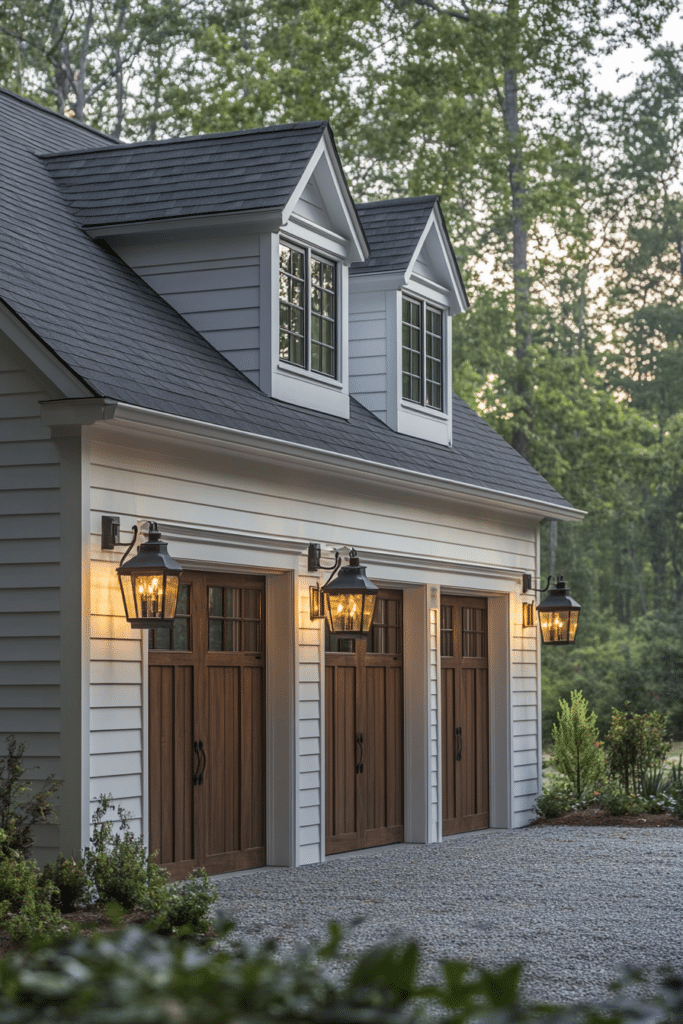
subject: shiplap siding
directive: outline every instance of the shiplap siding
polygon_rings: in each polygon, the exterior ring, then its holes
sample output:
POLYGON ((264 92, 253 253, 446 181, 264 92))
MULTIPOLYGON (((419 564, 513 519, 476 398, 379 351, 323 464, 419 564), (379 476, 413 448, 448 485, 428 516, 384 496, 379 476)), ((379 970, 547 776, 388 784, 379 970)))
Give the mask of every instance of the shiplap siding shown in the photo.
POLYGON ((388 293, 382 291, 354 292, 352 278, 349 314, 349 391, 359 402, 380 418, 383 422, 387 422, 387 401, 386 384, 387 362, 387 317, 386 302, 388 293))
POLYGON ((541 752, 539 748, 540 698, 540 681, 537 668, 536 629, 524 629, 521 624, 521 602, 517 602, 512 637, 511 659, 512 663, 512 746, 513 768, 513 826, 523 826, 535 817, 533 810, 536 798, 542 788, 541 769, 541 752))
MULTIPOLYGON (((125 536, 135 522, 151 516, 159 522, 172 554, 182 563, 220 570, 295 573, 297 632, 294 677, 294 856, 296 863, 313 863, 324 857, 324 657, 321 627, 308 616, 308 586, 316 580, 306 573, 305 551, 310 540, 338 547, 354 544, 360 551, 377 553, 368 570, 374 580, 396 588, 435 584, 468 593, 507 593, 514 589, 508 572, 535 571, 535 523, 507 520, 503 514, 482 516, 475 509, 432 498, 427 506, 417 494, 331 475, 323 479, 318 472, 270 462, 266 471, 256 460, 231 450, 230 455, 152 436, 135 436, 131 428, 96 427, 92 440, 91 497, 92 547, 91 798, 110 792, 134 813, 136 826, 145 831, 144 811, 145 707, 145 661, 140 635, 125 625, 115 572, 120 555, 100 552, 101 514, 119 515, 125 536), (415 568, 411 563, 439 551, 439 569, 415 568), (487 578, 481 566, 491 567, 487 578)), ((538 779, 538 753, 533 732, 524 723, 538 720, 535 640, 521 634, 521 616, 509 662, 509 684, 515 731, 514 802, 509 819, 518 825, 527 820, 538 779)), ((429 607, 428 670, 428 766, 429 831, 435 835, 439 811, 438 627, 438 597, 429 607)))
POLYGON ((123 260, 194 327, 210 343, 258 386, 259 380, 260 334, 259 235, 185 240, 181 243, 161 242, 115 243, 116 250, 123 260))
POLYGON ((333 230, 333 225, 326 208, 325 203, 313 178, 311 178, 304 189, 295 207, 294 212, 312 222, 317 226, 322 226, 333 230))
MULTIPOLYGON (((110 796, 131 815, 130 826, 137 835, 144 831, 142 796, 143 790, 143 664, 140 631, 132 631, 125 618, 115 567, 120 557, 121 551, 113 562, 97 559, 102 517, 95 516, 92 521, 92 543, 94 556, 91 561, 91 602, 90 633, 91 637, 90 730, 90 815, 94 811, 101 796, 110 796)), ((115 817, 113 810, 109 817, 115 817)))
POLYGON ((429 840, 433 842, 439 840, 440 800, 440 791, 439 778, 441 761, 439 735, 439 679, 440 675, 439 662, 440 624, 438 607, 430 606, 428 610, 429 619, 428 652, 428 691, 429 707, 428 711, 429 733, 429 801, 428 832, 429 840))
MULTIPOLYGON (((60 525, 59 456, 48 429, 41 424, 39 401, 53 397, 45 393, 35 377, 26 370, 0 338, 0 753, 6 753, 5 737, 11 733, 26 744, 27 775, 39 784, 51 775, 60 776, 60 525)), ((35 857, 42 863, 54 856, 60 843, 57 826, 46 826, 36 830, 35 857)))
POLYGON ((309 587, 319 580, 305 573, 303 559, 297 585, 299 626, 298 635, 298 677, 295 681, 295 691, 297 696, 296 719, 298 727, 298 745, 296 779, 298 810, 298 864, 318 863, 324 855, 324 817, 322 780, 324 767, 324 735, 322 713, 324 689, 324 672, 320 623, 311 623, 309 609, 309 587))

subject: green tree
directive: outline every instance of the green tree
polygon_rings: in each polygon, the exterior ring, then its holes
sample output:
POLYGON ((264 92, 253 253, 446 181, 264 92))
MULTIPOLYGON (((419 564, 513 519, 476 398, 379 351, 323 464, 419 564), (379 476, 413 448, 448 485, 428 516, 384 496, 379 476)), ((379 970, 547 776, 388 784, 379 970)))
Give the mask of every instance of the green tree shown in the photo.
POLYGON ((600 748, 595 713, 588 710, 588 703, 580 691, 575 690, 571 692, 569 703, 561 699, 557 719, 552 731, 553 745, 553 763, 557 770, 569 780, 575 797, 580 800, 588 788, 594 785, 603 773, 604 759, 600 748))

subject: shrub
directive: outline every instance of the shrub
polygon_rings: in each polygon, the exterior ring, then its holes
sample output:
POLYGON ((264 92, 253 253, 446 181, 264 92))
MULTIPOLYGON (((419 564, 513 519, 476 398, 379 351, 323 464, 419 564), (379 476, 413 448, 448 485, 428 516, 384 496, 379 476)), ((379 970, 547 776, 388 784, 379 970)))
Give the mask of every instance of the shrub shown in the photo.
POLYGON ((153 922, 154 929, 161 934, 179 933, 184 934, 202 934, 210 929, 210 909, 217 899, 217 892, 209 880, 205 869, 197 869, 188 880, 169 889, 168 895, 160 913, 153 922))
POLYGON ((32 783, 23 778, 27 770, 23 762, 26 744, 17 742, 14 736, 8 736, 7 741, 7 755, 0 758, 0 828, 4 835, 0 848, 0 853, 15 850, 25 857, 32 851, 34 840, 32 828, 36 823, 56 822, 57 818, 51 802, 61 783, 50 776, 41 789, 36 791, 32 783))
POLYGON ((115 902, 125 910, 139 909, 151 912, 158 912, 164 904, 168 894, 168 873, 153 862, 153 854, 146 854, 143 838, 134 835, 128 824, 130 816, 121 806, 117 810, 119 817, 119 831, 114 835, 114 822, 104 820, 107 813, 113 805, 111 797, 101 796, 93 817, 93 833, 90 847, 85 849, 83 861, 85 869, 96 889, 99 902, 115 902))
MULTIPOLYGON (((59 913, 53 909, 50 901, 55 893, 54 887, 49 882, 39 887, 39 874, 35 862, 26 860, 18 850, 10 849, 0 853, 0 927, 7 929, 12 940, 18 942, 31 938, 49 939, 58 934, 61 928, 59 913)), ((4 832, 0 829, 0 839, 4 840, 4 832)))
POLYGON ((598 799, 599 806, 608 813, 615 816, 621 816, 636 813, 642 810, 642 804, 637 794, 625 792, 621 786, 610 781, 602 787, 598 799))
POLYGON ((44 867, 40 875, 39 884, 50 883, 52 891, 50 898, 51 905, 63 913, 69 913, 81 906, 89 904, 91 900, 91 883, 87 872, 82 862, 71 858, 67 859, 60 854, 56 862, 51 862, 44 867))
POLYGON ((549 775, 544 778, 542 794, 536 799, 536 809, 539 814, 547 818, 557 817, 574 806, 574 797, 571 786, 566 778, 556 775, 549 775))
POLYGON ((683 976, 664 976, 657 996, 644 1001, 618 993, 609 1000, 592 1005, 553 1006, 550 999, 540 1007, 521 1004, 519 989, 521 969, 518 964, 486 971, 465 962, 442 962, 440 979, 433 985, 419 985, 420 954, 416 943, 371 948, 353 961, 349 970, 329 970, 318 961, 338 958, 340 930, 334 922, 330 926, 330 941, 321 949, 283 956, 271 942, 255 950, 239 947, 229 952, 190 947, 173 938, 164 938, 131 926, 110 938, 78 936, 58 949, 46 949, 27 954, 12 954, 0 961, 0 1019, 6 1024, 76 1024, 140 1022, 151 1024, 223 1024, 233 1021, 254 1024, 403 1024, 446 1022, 453 1024, 587 1024, 591 1022, 669 1024, 683 1019, 683 976))
POLYGON ((618 780, 625 792, 641 793, 645 774, 653 769, 661 768, 670 747, 666 715, 657 711, 639 714, 629 711, 627 701, 624 710, 613 708, 610 730, 605 738, 605 747, 610 778, 618 780))
POLYGON ((671 766, 669 777, 669 794, 671 802, 671 810, 677 816, 683 818, 683 755, 680 755, 678 763, 671 766))
POLYGON ((598 732, 595 713, 589 713, 588 704, 581 691, 575 690, 570 693, 570 704, 560 698, 560 708, 552 733, 554 746, 553 755, 553 765, 569 782, 576 800, 581 800, 586 790, 593 789, 604 772, 604 758, 599 745, 598 732))

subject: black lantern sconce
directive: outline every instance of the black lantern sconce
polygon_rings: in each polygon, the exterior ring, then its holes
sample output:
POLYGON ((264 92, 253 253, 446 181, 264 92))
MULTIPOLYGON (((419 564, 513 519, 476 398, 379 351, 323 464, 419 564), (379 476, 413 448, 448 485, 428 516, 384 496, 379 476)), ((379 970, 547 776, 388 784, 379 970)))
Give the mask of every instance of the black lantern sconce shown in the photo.
MULTIPOLYGON (((171 627, 175 618, 180 576, 183 568, 167 553, 167 544, 160 540, 161 535, 155 522, 149 521, 148 540, 140 545, 138 553, 126 563, 125 560, 135 544, 138 536, 138 526, 133 526, 133 540, 125 552, 117 569, 127 620, 132 628, 141 629, 171 627)), ((110 550, 120 544, 120 522, 118 517, 102 516, 102 550, 110 550)))
POLYGON ((331 575, 322 587, 316 586, 309 587, 311 620, 326 618, 331 634, 351 638, 362 638, 367 636, 371 628, 379 588, 367 578, 365 567, 360 565, 358 554, 353 548, 349 554, 349 566, 341 566, 341 556, 336 551, 333 566, 322 566, 320 545, 310 544, 308 550, 308 572, 317 572, 320 568, 331 569, 331 575))
POLYGON ((545 588, 541 589, 532 587, 532 575, 523 573, 523 593, 534 590, 538 593, 544 593, 550 589, 550 580, 555 579, 555 584, 546 598, 539 603, 537 610, 543 643, 556 645, 574 643, 578 625, 580 606, 571 596, 563 576, 549 576, 545 588))

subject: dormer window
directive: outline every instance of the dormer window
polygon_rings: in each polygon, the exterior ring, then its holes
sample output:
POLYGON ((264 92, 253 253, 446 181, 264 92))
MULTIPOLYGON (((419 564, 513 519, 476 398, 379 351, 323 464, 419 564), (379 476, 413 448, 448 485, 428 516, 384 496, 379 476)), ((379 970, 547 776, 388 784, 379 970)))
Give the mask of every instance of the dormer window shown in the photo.
POLYGON ((404 400, 441 411, 443 407, 443 377, 444 345, 443 334, 444 316, 443 311, 423 301, 404 296, 402 298, 402 395, 404 400))
POLYGON ((337 264, 305 246, 281 243, 279 262, 279 358, 281 362, 333 378, 337 376, 337 264))

